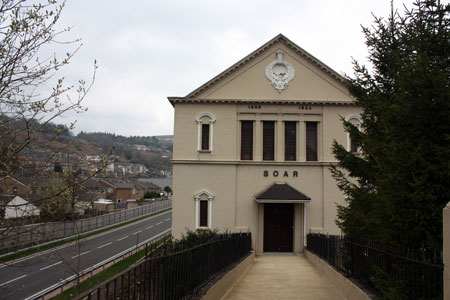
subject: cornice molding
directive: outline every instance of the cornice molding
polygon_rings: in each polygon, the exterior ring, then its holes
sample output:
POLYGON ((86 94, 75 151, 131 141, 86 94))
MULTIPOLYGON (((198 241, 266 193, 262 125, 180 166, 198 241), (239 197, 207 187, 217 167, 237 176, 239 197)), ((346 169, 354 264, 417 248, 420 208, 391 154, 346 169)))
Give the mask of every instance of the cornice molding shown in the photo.
POLYGON ((268 161, 246 161, 212 160, 205 160, 191 159, 193 160, 185 159, 186 160, 171 159, 172 164, 189 164, 212 165, 232 165, 255 166, 284 166, 282 167, 291 166, 324 166, 328 167, 337 165, 337 162, 302 162, 288 161, 284 162, 268 161))
POLYGON ((173 106, 176 103, 207 103, 230 104, 266 104, 289 105, 328 105, 333 106, 337 105, 346 106, 358 106, 354 101, 343 101, 337 100, 333 101, 325 100, 284 100, 262 99, 202 99, 198 98, 174 97, 168 97, 168 99, 173 106))

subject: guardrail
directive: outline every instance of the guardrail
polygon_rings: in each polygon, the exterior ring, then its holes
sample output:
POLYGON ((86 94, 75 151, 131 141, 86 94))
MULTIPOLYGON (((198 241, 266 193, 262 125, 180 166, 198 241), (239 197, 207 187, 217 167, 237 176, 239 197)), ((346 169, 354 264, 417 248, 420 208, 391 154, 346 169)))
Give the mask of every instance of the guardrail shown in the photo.
POLYGON ((164 239, 171 233, 171 229, 164 230, 165 231, 130 248, 121 252, 114 256, 97 264, 86 269, 79 273, 69 277, 54 285, 40 292, 25 299, 26 300, 32 300, 39 299, 43 300, 50 299, 45 296, 49 296, 53 297, 57 295, 62 293, 66 289, 72 287, 79 278, 83 279, 87 279, 86 275, 91 277, 98 272, 106 269, 109 264, 114 265, 116 262, 134 254, 135 253, 152 246, 159 241, 164 239))
POLYGON ((64 222, 52 222, 40 224, 36 224, 5 229, 0 229, 0 254, 4 254, 10 252, 33 246, 40 246, 45 243, 54 241, 105 228, 118 224, 167 208, 171 207, 171 200, 165 200, 131 209, 80 220, 64 222), (6 229, 7 235, 1 232, 6 229))

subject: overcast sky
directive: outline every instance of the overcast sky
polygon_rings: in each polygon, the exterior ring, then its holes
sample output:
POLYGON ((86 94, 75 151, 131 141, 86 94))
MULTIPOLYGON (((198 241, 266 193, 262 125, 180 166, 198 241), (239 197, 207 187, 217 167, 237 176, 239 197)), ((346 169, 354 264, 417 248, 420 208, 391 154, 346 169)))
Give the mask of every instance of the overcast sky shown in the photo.
MULTIPOLYGON (((68 67, 70 80, 89 79, 92 74, 94 58, 99 65, 94 86, 83 103, 89 108, 86 113, 68 116, 60 122, 66 123, 78 119, 75 132, 84 131, 90 132, 97 131, 128 135, 158 135, 173 134, 173 109, 166 96, 184 96, 250 53, 280 33, 285 36, 339 73, 352 74, 351 56, 363 62, 367 53, 360 25, 369 26, 373 23, 372 13, 378 16, 388 16, 390 11, 390 0, 334 0, 258 1, 172 0, 157 1, 151 0, 118 1, 114 0, 67 0, 59 26, 73 26, 70 36, 81 38, 83 45, 68 67)), ((402 10, 404 1, 395 0, 395 6, 402 10)))

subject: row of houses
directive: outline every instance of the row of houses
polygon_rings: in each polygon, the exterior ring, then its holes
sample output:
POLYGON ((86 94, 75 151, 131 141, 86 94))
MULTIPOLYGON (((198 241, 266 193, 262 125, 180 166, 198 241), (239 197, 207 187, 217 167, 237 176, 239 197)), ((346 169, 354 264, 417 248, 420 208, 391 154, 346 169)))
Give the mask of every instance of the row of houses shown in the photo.
POLYGON ((103 211, 111 211, 119 209, 124 209, 134 207, 139 205, 139 201, 144 198, 146 194, 160 195, 164 195, 161 187, 151 182, 142 182, 136 181, 132 182, 116 179, 107 178, 99 179, 93 178, 81 183, 85 191, 83 194, 88 197, 88 201, 92 202, 94 207, 103 211))
MULTIPOLYGON (((141 164, 125 162, 115 161, 109 163, 105 165, 104 171, 108 173, 114 173, 120 175, 139 175, 148 172, 148 168, 141 164)), ((96 165, 100 166, 104 159, 104 157, 100 155, 87 155, 85 161, 91 165, 96 165)), ((120 156, 110 155, 109 159, 113 160, 120 159, 120 156)), ((146 147, 148 146, 136 145, 139 146, 146 147)))
POLYGON ((119 175, 136 175, 143 174, 148 172, 148 168, 141 164, 132 163, 124 162, 113 162, 106 165, 105 170, 107 172, 115 173, 119 175))
MULTIPOLYGON (((94 178, 84 179, 80 178, 70 187, 73 195, 70 201, 61 204, 68 213, 74 209, 79 213, 83 214, 85 210, 94 208, 103 212, 109 212, 138 206, 142 201, 146 195, 167 195, 162 191, 162 187, 151 182, 131 182, 117 179, 107 178, 94 178)), ((63 181, 61 177, 43 177, 39 178, 6 176, 0 179, 0 214, 5 218, 11 218, 36 215, 39 215, 49 199, 44 196, 42 187, 50 180, 63 181)))

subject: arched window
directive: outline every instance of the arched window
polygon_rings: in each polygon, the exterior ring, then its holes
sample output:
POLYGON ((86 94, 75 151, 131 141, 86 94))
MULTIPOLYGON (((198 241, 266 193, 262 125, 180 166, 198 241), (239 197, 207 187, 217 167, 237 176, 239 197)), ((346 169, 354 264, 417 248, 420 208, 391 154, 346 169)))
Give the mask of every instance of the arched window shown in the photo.
MULTIPOLYGON (((358 152, 358 145, 353 141, 352 140, 349 132, 346 132, 347 144, 347 148, 346 146, 347 151, 354 153, 358 152)), ((345 118, 345 121, 349 122, 358 128, 358 130, 361 130, 361 126, 362 122, 359 116, 353 115, 352 115, 345 118)))
POLYGON ((202 152, 213 152, 213 126, 216 120, 212 114, 206 113, 202 113, 197 117, 196 121, 198 125, 198 144, 197 151, 202 152))
POLYGON ((196 210, 196 229, 211 229, 212 219, 212 201, 215 197, 211 193, 205 190, 203 190, 195 195, 194 195, 196 210))

